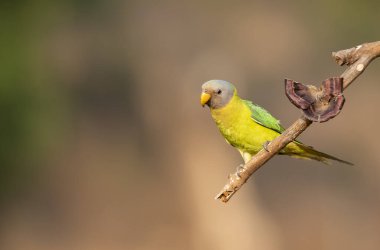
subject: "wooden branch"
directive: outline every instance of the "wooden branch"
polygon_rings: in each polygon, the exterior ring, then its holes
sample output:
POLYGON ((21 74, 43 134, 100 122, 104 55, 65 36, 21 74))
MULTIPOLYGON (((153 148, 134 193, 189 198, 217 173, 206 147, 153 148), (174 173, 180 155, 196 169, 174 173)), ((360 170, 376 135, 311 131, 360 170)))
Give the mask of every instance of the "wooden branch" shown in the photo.
MULTIPOLYGON (((228 183, 224 186, 222 190, 215 198, 220 200, 223 202, 228 202, 231 197, 237 192, 250 177, 250 176, 288 144, 297 138, 313 122, 302 116, 297 120, 279 136, 269 143, 267 150, 263 149, 253 156, 252 159, 234 173, 229 176, 228 183)), ((342 85, 346 88, 361 74, 362 74, 372 60, 380 56, 380 41, 367 43, 348 49, 332 53, 333 57, 339 65, 348 65, 348 67, 341 76, 344 80, 342 85)))

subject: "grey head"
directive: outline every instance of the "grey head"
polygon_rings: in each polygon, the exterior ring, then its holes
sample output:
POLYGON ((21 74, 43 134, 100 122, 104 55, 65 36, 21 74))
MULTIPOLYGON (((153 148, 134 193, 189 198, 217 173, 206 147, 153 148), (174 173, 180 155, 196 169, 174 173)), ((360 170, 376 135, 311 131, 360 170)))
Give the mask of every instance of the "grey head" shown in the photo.
POLYGON ((235 92, 235 88, 234 85, 226 81, 222 80, 211 80, 206 82, 202 85, 201 104, 202 106, 207 105, 211 108, 216 109, 224 107, 232 98, 235 92))

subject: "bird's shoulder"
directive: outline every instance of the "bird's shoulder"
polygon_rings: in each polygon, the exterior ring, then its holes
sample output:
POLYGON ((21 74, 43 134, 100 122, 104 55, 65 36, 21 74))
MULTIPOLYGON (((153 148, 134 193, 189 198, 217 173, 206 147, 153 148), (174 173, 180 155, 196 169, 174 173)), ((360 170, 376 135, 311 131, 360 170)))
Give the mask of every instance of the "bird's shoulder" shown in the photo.
POLYGON ((263 126, 273 130, 279 133, 281 133, 285 130, 283 126, 281 125, 279 120, 274 117, 266 110, 258 105, 253 103, 250 101, 246 100, 242 100, 246 106, 248 106, 251 112, 251 118, 256 122, 262 125, 263 126))

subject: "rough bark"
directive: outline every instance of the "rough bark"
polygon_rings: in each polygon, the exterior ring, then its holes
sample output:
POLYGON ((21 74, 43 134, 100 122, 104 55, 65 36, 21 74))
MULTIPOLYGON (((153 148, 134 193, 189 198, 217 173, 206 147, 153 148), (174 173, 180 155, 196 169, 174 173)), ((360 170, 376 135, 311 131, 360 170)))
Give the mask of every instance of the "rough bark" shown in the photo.
MULTIPOLYGON (((249 178, 256 171, 274 156, 289 143, 299 136, 313 122, 302 116, 279 136, 269 143, 266 148, 260 151, 248 162, 241 168, 240 168, 234 173, 229 176, 227 183, 215 198, 220 200, 223 202, 228 202, 231 197, 240 189, 249 178)), ((347 65, 348 67, 341 76, 343 79, 343 86, 345 90, 357 77, 363 73, 372 60, 380 56, 380 41, 367 43, 348 49, 332 53, 333 57, 339 65, 347 65)))

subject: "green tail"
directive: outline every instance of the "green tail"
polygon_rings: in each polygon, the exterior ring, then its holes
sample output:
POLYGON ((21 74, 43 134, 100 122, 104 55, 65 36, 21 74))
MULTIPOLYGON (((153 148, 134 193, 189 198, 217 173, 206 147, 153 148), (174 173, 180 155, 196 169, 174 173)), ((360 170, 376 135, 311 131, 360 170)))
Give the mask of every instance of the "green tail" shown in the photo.
POLYGON ((298 152, 294 152, 284 153, 286 154, 292 156, 290 157, 305 159, 310 159, 322 162, 326 164, 331 165, 332 164, 331 160, 340 162, 349 165, 354 165, 353 163, 343 160, 325 153, 321 152, 318 151, 309 146, 296 142, 294 143, 303 151, 302 153, 298 152))

